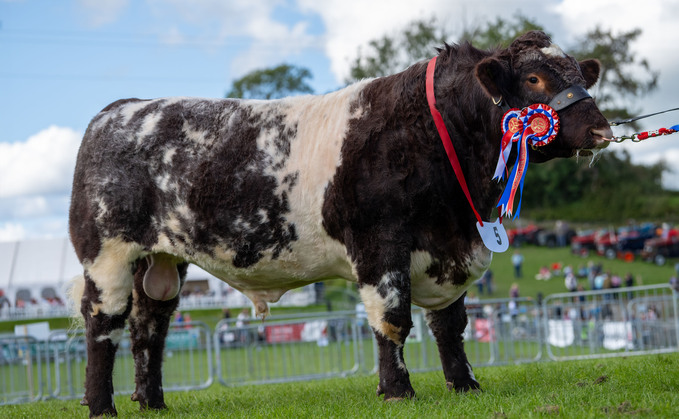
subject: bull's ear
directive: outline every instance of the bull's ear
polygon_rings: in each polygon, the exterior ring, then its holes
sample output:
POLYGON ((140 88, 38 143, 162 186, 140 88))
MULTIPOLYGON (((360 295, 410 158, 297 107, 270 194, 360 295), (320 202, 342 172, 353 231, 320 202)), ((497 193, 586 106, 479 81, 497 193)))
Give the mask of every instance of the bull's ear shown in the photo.
POLYGON ((506 86, 506 82, 509 78, 509 70, 504 62, 494 57, 487 57, 481 61, 476 65, 475 74, 476 77, 483 88, 490 97, 499 100, 502 96, 500 86, 506 86))
POLYGON ((578 62, 580 67, 586 83, 586 88, 588 89, 596 83, 599 77, 600 73, 600 68, 601 66, 599 61, 595 59, 589 59, 578 62))

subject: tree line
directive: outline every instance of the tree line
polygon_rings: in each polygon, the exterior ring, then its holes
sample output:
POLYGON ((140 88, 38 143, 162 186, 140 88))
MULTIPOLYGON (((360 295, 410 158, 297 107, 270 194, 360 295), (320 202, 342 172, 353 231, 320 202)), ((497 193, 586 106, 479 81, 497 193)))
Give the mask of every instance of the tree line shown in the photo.
MULTIPOLYGON (((522 218, 540 220, 566 219, 571 221, 622 222, 628 219, 679 222, 679 192, 663 189, 662 175, 670 170, 665 162, 643 165, 633 163, 627 150, 616 151, 614 145, 593 158, 555 159, 527 171, 522 207, 522 218)), ((600 79, 593 92, 599 108, 609 120, 625 119, 639 113, 630 103, 656 89, 659 73, 653 69, 646 59, 637 57, 629 46, 643 33, 637 28, 617 33, 597 27, 587 32, 566 52, 578 59, 596 57, 602 64, 600 79)), ((359 48, 357 56, 351 63, 346 85, 365 78, 383 76, 399 72, 414 62, 434 56, 435 48, 453 39, 447 28, 433 19, 413 21, 399 31, 370 41, 366 47, 359 48)), ((300 93, 314 93, 308 82, 313 76, 307 68, 287 64, 256 70, 235 81, 227 97, 272 99, 300 93)), ((520 15, 507 19, 499 18, 462 31, 458 41, 468 41, 478 48, 485 49, 508 46, 514 38, 530 30, 542 30, 548 33, 538 22, 520 15)), ((630 124, 629 130, 638 130, 638 125, 630 124)))

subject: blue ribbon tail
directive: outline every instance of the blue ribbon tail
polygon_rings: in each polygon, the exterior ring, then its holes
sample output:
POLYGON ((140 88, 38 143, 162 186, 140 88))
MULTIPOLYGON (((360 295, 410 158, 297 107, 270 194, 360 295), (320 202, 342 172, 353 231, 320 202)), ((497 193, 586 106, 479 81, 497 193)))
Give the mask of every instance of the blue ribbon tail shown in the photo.
POLYGON ((515 215, 514 215, 513 219, 515 219, 519 217, 521 207, 523 191, 524 182, 529 162, 530 161, 526 160, 526 164, 524 170, 519 186, 519 199, 515 215))

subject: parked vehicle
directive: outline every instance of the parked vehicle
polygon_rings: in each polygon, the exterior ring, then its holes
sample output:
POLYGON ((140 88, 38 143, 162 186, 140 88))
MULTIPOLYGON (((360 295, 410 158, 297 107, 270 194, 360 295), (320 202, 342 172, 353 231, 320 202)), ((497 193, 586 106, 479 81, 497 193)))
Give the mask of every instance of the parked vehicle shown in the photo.
POLYGON ((646 240, 641 255, 643 259, 661 266, 665 264, 669 258, 679 257, 679 230, 675 229, 670 229, 666 234, 662 234, 658 237, 653 238, 646 240))
MULTIPOLYGON (((537 233, 537 243, 539 246, 554 247, 559 247, 559 242, 558 237, 556 232, 551 230, 542 230, 537 233)), ((570 228, 566 233, 565 242, 565 246, 571 245, 573 238, 577 236, 576 232, 570 228)))
POLYGON ((595 240, 597 247, 597 253, 610 259, 619 258, 627 260, 633 260, 636 254, 642 250, 646 241, 656 236, 656 226, 651 223, 646 223, 639 226, 627 226, 618 228, 616 232, 612 230, 599 236, 595 240))
POLYGON ((597 230, 584 230, 577 233, 571 240, 571 249, 572 253, 583 256, 587 256, 589 252, 596 249, 595 241, 595 237, 597 233, 597 230))
POLYGON ((510 245, 517 246, 524 244, 538 244, 538 234, 541 230, 541 228, 533 224, 523 227, 519 227, 512 229, 508 230, 507 233, 510 245))

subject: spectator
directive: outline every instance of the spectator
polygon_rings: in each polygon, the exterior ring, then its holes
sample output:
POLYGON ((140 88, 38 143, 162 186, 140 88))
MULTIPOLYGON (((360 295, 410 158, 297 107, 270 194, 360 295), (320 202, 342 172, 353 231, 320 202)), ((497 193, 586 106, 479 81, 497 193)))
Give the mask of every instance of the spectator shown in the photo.
POLYGON ((607 279, 607 275, 603 273, 598 273, 594 278, 592 290, 600 290, 604 289, 604 286, 607 279))
POLYGON ((514 253, 512 256, 511 260, 514 268, 514 272, 515 278, 521 278, 522 276, 522 266, 524 259, 523 255, 517 250, 516 249, 514 253))
POLYGON ((518 299, 519 297, 519 286, 517 283, 513 283, 510 289, 509 296, 513 299, 518 299))
POLYGON ((477 287, 478 293, 479 295, 483 295, 483 293, 485 282, 485 272, 484 275, 478 279, 474 282, 477 287))
POLYGON ((0 289, 0 315, 5 304, 9 308, 11 308, 11 304, 8 298, 4 295, 4 291, 0 289))
POLYGON ((568 245, 568 239, 569 227, 568 223, 560 220, 556 221, 555 230, 557 241, 557 246, 564 247, 568 245))
POLYGON ((493 274, 492 270, 488 269, 483 275, 479 281, 481 282, 482 286, 479 286, 479 295, 483 295, 481 291, 484 287, 488 295, 492 295, 493 291, 493 274))
POLYGON ((563 266, 561 262, 556 262, 551 265, 552 275, 555 276, 560 276, 562 273, 562 266, 563 266))
POLYGON ((565 284, 566 288, 569 292, 573 292, 577 291, 578 285, 577 279, 576 279, 575 275, 571 272, 570 272, 565 275, 565 284))
POLYGON ((536 280, 547 280, 551 279, 551 272, 547 266, 542 266, 539 271, 539 272, 535 277, 536 280))
POLYGON ((670 286, 676 291, 679 292, 679 280, 677 277, 677 275, 672 275, 674 276, 670 277, 669 282, 670 286))

